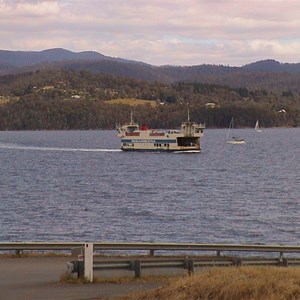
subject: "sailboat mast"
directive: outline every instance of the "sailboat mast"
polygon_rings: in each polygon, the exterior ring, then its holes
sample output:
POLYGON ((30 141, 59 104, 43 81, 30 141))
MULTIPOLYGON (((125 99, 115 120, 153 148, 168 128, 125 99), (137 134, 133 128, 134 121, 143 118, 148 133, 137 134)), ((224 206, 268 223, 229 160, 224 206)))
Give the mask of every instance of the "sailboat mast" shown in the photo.
POLYGON ((233 117, 230 122, 228 132, 227 133, 226 140, 228 140, 230 133, 230 132, 233 127, 233 117))

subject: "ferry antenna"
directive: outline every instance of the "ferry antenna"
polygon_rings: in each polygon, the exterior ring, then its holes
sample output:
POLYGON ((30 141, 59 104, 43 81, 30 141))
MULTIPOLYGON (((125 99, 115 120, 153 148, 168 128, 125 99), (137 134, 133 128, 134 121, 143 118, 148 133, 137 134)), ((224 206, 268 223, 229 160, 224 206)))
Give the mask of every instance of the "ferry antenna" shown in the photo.
POLYGON ((133 112, 131 110, 131 119, 130 123, 132 126, 133 122, 133 112))

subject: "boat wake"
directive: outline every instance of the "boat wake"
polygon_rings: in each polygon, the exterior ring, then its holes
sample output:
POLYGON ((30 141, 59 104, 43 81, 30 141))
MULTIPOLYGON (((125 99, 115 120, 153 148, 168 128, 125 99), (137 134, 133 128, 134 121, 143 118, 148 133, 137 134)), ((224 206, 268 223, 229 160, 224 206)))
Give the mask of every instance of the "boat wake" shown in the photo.
POLYGON ((14 144, 10 144, 0 143, 0 149, 4 149, 23 150, 27 150, 42 151, 46 151, 75 152, 119 152, 122 150, 118 149, 106 149, 86 148, 73 148, 53 147, 41 147, 27 146, 23 146, 14 144))

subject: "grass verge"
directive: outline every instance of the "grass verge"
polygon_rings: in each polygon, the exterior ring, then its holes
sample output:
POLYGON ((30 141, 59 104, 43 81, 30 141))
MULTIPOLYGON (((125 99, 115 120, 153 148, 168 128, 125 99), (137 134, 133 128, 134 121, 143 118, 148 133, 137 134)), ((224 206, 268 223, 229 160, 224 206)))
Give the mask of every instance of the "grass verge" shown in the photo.
POLYGON ((197 273, 190 277, 186 277, 171 279, 162 287, 155 290, 144 292, 134 293, 124 297, 116 298, 122 300, 166 300, 183 300, 204 299, 215 300, 219 299, 226 300, 233 300, 237 299, 242 300, 289 300, 300 299, 300 269, 294 268, 266 267, 229 267, 227 268, 214 268, 197 273))
MULTIPOLYGON (((91 284, 108 284, 106 283, 115 284, 126 284, 130 283, 137 282, 141 284, 149 282, 168 282, 170 277, 168 276, 163 275, 159 276, 149 275, 148 276, 144 276, 140 278, 136 278, 132 276, 116 277, 94 277, 93 283, 91 284)), ((68 273, 69 272, 65 272, 61 274, 59 282, 62 284, 80 284, 91 283, 86 280, 81 278, 78 278, 77 275, 68 273)))

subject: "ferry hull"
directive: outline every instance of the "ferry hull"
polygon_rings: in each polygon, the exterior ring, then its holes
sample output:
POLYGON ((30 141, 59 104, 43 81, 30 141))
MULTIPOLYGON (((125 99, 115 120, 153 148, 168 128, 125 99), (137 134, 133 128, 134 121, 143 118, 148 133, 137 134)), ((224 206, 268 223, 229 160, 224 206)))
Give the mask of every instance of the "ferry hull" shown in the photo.
POLYGON ((201 148, 199 147, 181 148, 171 149, 159 148, 155 149, 147 148, 149 149, 141 148, 127 148, 121 147, 122 152, 123 151, 132 152, 190 152, 197 153, 201 151, 201 148))
POLYGON ((142 139, 122 139, 121 141, 122 147, 121 145, 121 150, 128 151, 161 151, 171 152, 178 151, 200 151, 200 137, 187 138, 181 137, 177 138, 163 139, 148 139, 145 137, 142 139))

